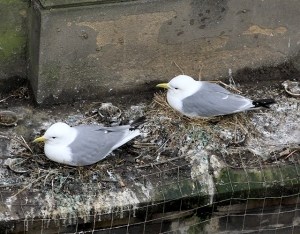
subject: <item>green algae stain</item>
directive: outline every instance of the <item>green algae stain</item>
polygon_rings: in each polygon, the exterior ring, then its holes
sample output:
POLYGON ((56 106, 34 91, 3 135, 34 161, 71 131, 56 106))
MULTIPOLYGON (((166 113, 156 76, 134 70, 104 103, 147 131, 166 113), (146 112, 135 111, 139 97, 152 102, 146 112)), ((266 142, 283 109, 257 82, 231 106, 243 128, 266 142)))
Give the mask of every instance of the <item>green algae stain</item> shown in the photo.
POLYGON ((300 165, 287 165, 280 167, 269 167, 254 169, 241 169, 223 168, 217 178, 215 178, 216 189, 216 193, 220 199, 224 199, 227 197, 258 197, 256 198, 263 197, 267 194, 273 195, 284 194, 288 194, 293 192, 293 190, 300 188, 300 181, 298 173, 300 170, 300 165))
MULTIPOLYGON (((208 232, 205 232, 205 225, 206 225, 201 218, 195 215, 185 220, 186 225, 187 224, 190 224, 188 229, 187 232, 189 234, 197 234, 201 233, 203 234, 208 232)), ((210 218, 209 216, 208 219, 210 218)))
POLYGON ((155 199, 156 201, 161 200, 174 200, 184 198, 199 196, 205 195, 206 194, 202 194, 201 190, 199 187, 199 182, 195 180, 189 179, 181 181, 180 181, 162 186, 158 187, 157 188, 155 194, 156 194, 155 199))
POLYGON ((7 61, 11 58, 25 58, 26 54, 27 40, 27 11, 29 7, 29 3, 19 0, 2 0, 0 3, 0 62, 7 61))
POLYGON ((0 62, 7 59, 9 57, 16 56, 16 55, 24 52, 26 45, 27 41, 25 37, 20 37, 18 34, 18 33, 11 31, 7 31, 7 32, 1 35, 0 36, 0 62))
POLYGON ((9 4, 16 3, 20 3, 20 0, 1 0, 1 4, 9 4))

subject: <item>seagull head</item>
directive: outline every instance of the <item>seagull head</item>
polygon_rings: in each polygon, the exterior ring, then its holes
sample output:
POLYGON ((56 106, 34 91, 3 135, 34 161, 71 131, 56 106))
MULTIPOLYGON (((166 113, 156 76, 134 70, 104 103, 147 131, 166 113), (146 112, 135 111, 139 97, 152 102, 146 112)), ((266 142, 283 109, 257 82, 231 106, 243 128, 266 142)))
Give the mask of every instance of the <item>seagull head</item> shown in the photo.
POLYGON ((198 82, 193 79, 192 77, 184 75, 179 75, 174 78, 168 83, 162 83, 157 85, 157 87, 164 88, 168 89, 168 96, 173 96, 181 100, 191 95, 197 90, 199 86, 198 82))
POLYGON ((70 143, 70 135, 72 131, 70 126, 64 123, 60 122, 59 122, 50 126, 42 137, 40 137, 36 138, 33 142, 44 142, 49 145, 65 145, 70 143))

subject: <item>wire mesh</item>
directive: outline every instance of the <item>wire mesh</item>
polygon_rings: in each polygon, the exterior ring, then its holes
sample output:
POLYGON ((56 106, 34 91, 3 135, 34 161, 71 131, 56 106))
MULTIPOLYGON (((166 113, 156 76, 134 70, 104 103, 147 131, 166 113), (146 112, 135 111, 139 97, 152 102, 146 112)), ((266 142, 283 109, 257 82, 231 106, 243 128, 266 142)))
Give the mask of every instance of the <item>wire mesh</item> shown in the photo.
MULTIPOLYGON (((224 168, 219 177, 214 179, 215 194, 206 194, 203 189, 203 185, 197 179, 192 179, 185 175, 186 171, 190 172, 189 163, 183 164, 176 161, 171 162, 173 166, 164 172, 159 168, 153 167, 153 172, 134 179, 132 185, 118 190, 135 189, 145 190, 151 180, 153 188, 147 199, 139 201, 135 204, 128 204, 122 207, 122 204, 114 204, 105 212, 98 213, 94 207, 84 215, 74 212, 66 211, 64 217, 60 216, 48 218, 41 218, 32 216, 32 212, 38 214, 36 210, 43 209, 43 205, 46 201, 41 192, 38 192, 39 201, 30 199, 37 196, 37 192, 25 192, 18 194, 15 201, 11 203, 10 210, 4 210, 2 213, 15 211, 22 219, 7 221, 4 228, 2 225, 3 233, 108 233, 234 233, 296 233, 300 232, 299 199, 299 184, 298 165, 251 168, 244 167, 233 169, 229 167, 224 168), (164 176, 171 173, 173 180, 164 181, 164 176), (138 186, 134 185, 136 181, 138 186)), ((2 188, 0 193, 2 204, 12 198, 12 193, 2 188)), ((98 194, 94 194, 92 199, 97 199, 98 194)))

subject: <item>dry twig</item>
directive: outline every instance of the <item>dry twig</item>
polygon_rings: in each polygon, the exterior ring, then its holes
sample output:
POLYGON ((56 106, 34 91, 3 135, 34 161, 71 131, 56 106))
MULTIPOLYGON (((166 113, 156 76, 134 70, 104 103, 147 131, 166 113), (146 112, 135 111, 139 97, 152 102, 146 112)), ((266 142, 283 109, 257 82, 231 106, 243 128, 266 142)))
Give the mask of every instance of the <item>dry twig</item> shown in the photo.
POLYGON ((37 179, 32 182, 31 182, 22 189, 12 196, 12 198, 17 196, 19 194, 24 191, 33 184, 40 180, 42 178, 46 176, 47 175, 44 175, 37 178, 37 179))
MULTIPOLYGON (((2 132, 0 132, 0 136, 1 135, 5 136, 16 141, 20 144, 26 148, 30 151, 32 152, 31 148, 26 144, 28 143, 24 143, 20 140, 15 137, 12 136, 6 133, 2 132)), ((25 142, 25 141, 23 138, 24 142, 25 142)))
POLYGON ((201 81, 202 79, 202 70, 204 67, 205 66, 201 63, 200 65, 199 63, 199 71, 198 80, 201 81))
POLYGON ((289 157, 299 150, 300 149, 297 149, 293 151, 285 157, 285 159, 289 158, 289 157))
POLYGON ((95 114, 86 118, 83 119, 79 121, 72 125, 70 126, 75 126, 83 122, 95 117, 99 114, 98 113, 96 114, 95 114))
POLYGON ((243 93, 243 92, 229 85, 228 85, 221 81, 210 81, 208 82, 215 83, 219 83, 225 86, 226 87, 231 89, 239 93, 239 94, 243 93))
POLYGON ((147 164, 146 165, 136 166, 136 168, 142 168, 155 166, 161 164, 169 163, 169 162, 183 158, 187 157, 185 156, 187 155, 181 155, 183 156, 179 156, 174 158, 169 159, 159 162, 147 164))
POLYGON ((176 66, 181 72, 184 76, 184 72, 183 71, 176 62, 173 62, 176 66))
POLYGON ((28 148, 31 153, 33 153, 33 152, 23 137, 24 136, 19 136, 21 137, 23 141, 26 146, 27 150, 28 148))

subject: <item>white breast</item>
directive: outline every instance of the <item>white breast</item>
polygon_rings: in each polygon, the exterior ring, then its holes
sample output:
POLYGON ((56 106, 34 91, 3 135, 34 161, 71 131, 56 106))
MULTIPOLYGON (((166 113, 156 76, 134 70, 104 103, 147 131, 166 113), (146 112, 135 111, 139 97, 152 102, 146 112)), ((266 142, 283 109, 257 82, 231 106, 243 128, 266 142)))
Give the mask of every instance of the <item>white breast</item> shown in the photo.
POLYGON ((173 95, 168 92, 167 95, 167 100, 170 106, 175 109, 181 112, 182 112, 182 103, 181 99, 173 95))
POLYGON ((44 149, 45 155, 51 160, 55 161, 59 163, 68 164, 70 164, 72 160, 70 147, 66 146, 61 146, 45 144, 44 149))

